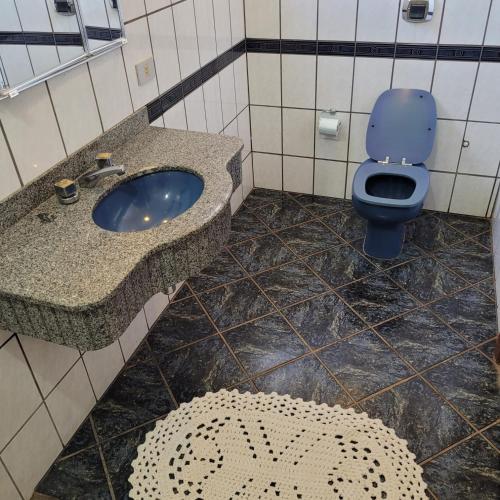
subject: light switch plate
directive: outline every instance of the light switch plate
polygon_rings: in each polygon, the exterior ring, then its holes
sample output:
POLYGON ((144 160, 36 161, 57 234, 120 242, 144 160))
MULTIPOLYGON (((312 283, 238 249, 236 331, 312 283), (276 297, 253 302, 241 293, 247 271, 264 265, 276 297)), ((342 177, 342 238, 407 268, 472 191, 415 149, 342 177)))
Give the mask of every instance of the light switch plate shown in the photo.
POLYGON ((155 70, 154 65, 153 58, 149 58, 135 65, 136 72, 139 86, 142 86, 151 81, 155 76, 155 70))

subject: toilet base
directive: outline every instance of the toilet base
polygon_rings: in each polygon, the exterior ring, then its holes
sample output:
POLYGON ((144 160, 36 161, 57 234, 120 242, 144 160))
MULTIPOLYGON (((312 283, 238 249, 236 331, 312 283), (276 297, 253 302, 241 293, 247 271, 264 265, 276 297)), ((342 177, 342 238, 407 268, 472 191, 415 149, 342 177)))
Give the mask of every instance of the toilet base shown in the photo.
POLYGON ((385 224, 381 224, 371 221, 367 221, 366 234, 364 244, 364 250, 366 254, 372 257, 382 259, 394 259, 400 255, 404 241, 405 231, 405 227, 403 223, 385 224))

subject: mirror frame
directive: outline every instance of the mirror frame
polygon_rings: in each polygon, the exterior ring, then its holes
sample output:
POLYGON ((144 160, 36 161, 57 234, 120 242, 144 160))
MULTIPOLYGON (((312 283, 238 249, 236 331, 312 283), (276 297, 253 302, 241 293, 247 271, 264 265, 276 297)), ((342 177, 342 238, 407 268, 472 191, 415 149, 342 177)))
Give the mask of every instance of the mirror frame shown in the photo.
MULTIPOLYGON (((83 44, 83 54, 75 59, 59 65, 46 72, 43 73, 12 87, 4 87, 0 85, 0 100, 7 98, 14 98, 23 91, 28 89, 53 77, 61 74, 71 69, 87 62, 106 53, 121 47, 128 42, 125 36, 125 26, 122 13, 121 0, 117 0, 118 8, 118 14, 122 36, 114 40, 108 44, 94 49, 90 48, 89 42, 82 14, 80 9, 79 0, 75 0, 75 6, 77 21, 79 26, 83 44)), ((8 79, 0 59, 0 81, 7 82, 8 79)))

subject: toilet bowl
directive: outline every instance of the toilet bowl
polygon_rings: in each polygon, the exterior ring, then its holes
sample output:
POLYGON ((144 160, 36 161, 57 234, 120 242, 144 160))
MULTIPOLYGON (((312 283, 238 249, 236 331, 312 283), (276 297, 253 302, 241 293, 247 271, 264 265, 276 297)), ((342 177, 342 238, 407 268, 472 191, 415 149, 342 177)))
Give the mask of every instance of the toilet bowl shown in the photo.
POLYGON ((360 165, 353 179, 352 198, 354 207, 358 214, 367 221, 364 251, 370 256, 383 259, 392 259, 400 254, 404 240, 405 230, 404 223, 416 217, 422 209, 429 187, 429 172, 423 162, 431 153, 435 135, 436 119, 436 109, 434 99, 429 92, 413 89, 393 89, 385 92, 377 99, 368 124, 366 147, 370 158, 360 165))

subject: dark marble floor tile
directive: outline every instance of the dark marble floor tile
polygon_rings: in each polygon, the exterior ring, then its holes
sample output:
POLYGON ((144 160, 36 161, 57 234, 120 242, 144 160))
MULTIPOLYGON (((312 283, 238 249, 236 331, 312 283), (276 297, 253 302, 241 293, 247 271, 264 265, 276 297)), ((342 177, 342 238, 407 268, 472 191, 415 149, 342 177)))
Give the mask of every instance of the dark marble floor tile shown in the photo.
POLYGON ((500 489, 500 470, 498 466, 498 454, 487 442, 480 437, 475 437, 453 448, 424 466, 424 480, 440 500, 497 500, 500 489))
POLYGON ((492 250, 493 243, 492 238, 492 233, 489 231, 476 236, 474 239, 481 244, 490 250, 492 250))
POLYGON ((174 407, 158 368, 148 349, 144 345, 127 363, 124 369, 94 408, 92 412, 92 416, 98 436, 102 439, 108 438, 142 424, 150 420, 170 412, 174 407))
POLYGON ((317 216, 323 216, 339 211, 351 208, 352 204, 349 200, 337 198, 305 194, 295 195, 295 199, 302 205, 317 216))
POLYGON ((239 265, 228 251, 222 249, 222 251, 209 266, 202 270, 197 276, 189 278, 188 283, 195 292, 199 292, 213 288, 217 286, 242 278, 246 275, 239 265))
POLYGON ((89 418, 87 418, 68 443, 61 454, 61 457, 64 457, 73 454, 82 450, 89 447, 94 446, 96 442, 92 427, 89 418))
POLYGON ((199 304, 193 297, 189 299, 172 303, 165 311, 149 333, 148 338, 148 342, 153 352, 159 354, 170 351, 183 345, 199 340, 212 334, 216 331, 209 319, 199 304))
POLYGON ((414 453, 419 462, 426 459, 470 434, 473 430, 456 412, 430 389, 428 385, 418 379, 413 379, 365 401, 361 405, 371 418, 380 418, 385 425, 395 430, 398 437, 407 440, 410 451, 414 453))
POLYGON ((442 318, 451 326, 458 331, 469 341, 475 344, 490 339, 496 334, 497 330, 496 308, 494 302, 473 288, 469 288, 458 293, 450 297, 444 298, 430 305, 430 308, 442 318))
POLYGON ((475 236, 481 233, 491 231, 491 224, 489 219, 461 214, 445 213, 440 213, 439 217, 454 228, 469 236, 475 236))
POLYGON ((371 324, 379 323, 417 307, 417 304, 408 293, 401 289, 382 272, 351 284, 339 289, 338 292, 353 308, 363 319, 371 324))
POLYGON ((500 414, 500 399, 498 395, 497 378, 498 374, 492 362, 478 352, 470 351, 439 366, 425 373, 424 377, 428 380, 449 400, 456 405, 461 412, 474 424, 479 427, 483 427, 494 422, 500 414))
POLYGON ((283 366, 263 376, 256 379, 255 382, 259 390, 266 393, 276 392, 279 394, 287 394, 294 398, 300 398, 306 401, 314 401, 319 404, 325 403, 331 406, 338 404, 347 407, 351 405, 351 401, 349 397, 333 379, 327 371, 315 357, 308 356, 292 363, 283 366))
POLYGON ((190 401, 193 397, 202 396, 207 392, 215 392, 222 388, 233 386, 245 378, 245 374, 241 371, 236 361, 222 340, 218 336, 209 338, 182 349, 166 354, 159 360, 161 369, 178 403, 190 401))
POLYGON ((189 297, 192 297, 192 292, 186 284, 183 284, 175 294, 172 301, 170 302, 174 302, 182 300, 189 297))
POLYGON ((287 318, 308 343, 311 347, 316 348, 324 346, 350 334, 361 331, 366 328, 366 324, 335 294, 327 294, 282 310, 287 318))
POLYGON ((228 343, 244 367, 250 375, 269 369, 277 365, 290 360, 307 352, 307 348, 282 317, 277 314, 273 314, 241 326, 229 332, 225 336, 228 343))
POLYGON ((447 269, 437 261, 430 257, 422 257, 401 265, 387 270, 387 274, 409 292, 418 299, 423 302, 427 302, 435 300, 445 295, 452 293, 465 286, 467 286, 467 282, 451 271, 447 269))
POLYGON ((304 256, 323 250, 341 243, 341 240, 330 230, 323 224, 318 221, 312 221, 301 225, 292 227, 277 233, 278 236, 295 252, 299 255, 304 256))
POLYGON ((481 245, 470 240, 466 240, 458 243, 450 247, 437 251, 434 255, 444 264, 463 277, 467 280, 473 283, 480 281, 493 276, 493 257, 491 252, 481 245))
POLYGON ((272 234, 269 234, 265 236, 238 244, 231 247, 231 251, 248 272, 255 273, 263 271, 290 261, 297 258, 293 252, 289 250, 279 238, 272 234))
POLYGON ((244 382, 246 383, 239 384, 234 387, 236 389, 241 393, 249 392, 253 394, 257 393, 257 391, 254 387, 250 382, 244 382))
POLYGON ((274 301, 279 307, 285 307, 299 301, 304 300, 327 290, 326 286, 303 262, 294 262, 258 275, 254 278, 270 299, 274 301))
POLYGON ((485 438, 489 439, 500 451, 500 423, 489 428, 482 433, 487 437, 485 438))
POLYGON ((362 238, 364 238, 366 229, 366 224, 365 220, 358 216, 356 212, 352 209, 339 212, 337 212, 324 218, 323 221, 339 235, 347 241, 353 241, 362 238))
POLYGON ((232 218, 231 223, 231 231, 229 237, 228 245, 230 245, 255 237, 268 233, 269 229, 258 219, 250 208, 243 206, 238 211, 232 218))
POLYGON ((476 288, 480 290, 488 296, 493 300, 496 300, 496 293, 495 284, 493 278, 489 278, 481 282, 476 285, 476 288))
POLYGON ((228 284, 206 293, 200 295, 200 298, 218 327, 221 329, 229 328, 266 314, 273 309, 272 305, 257 287, 249 280, 243 280, 232 284, 228 284))
POLYGON ((414 243, 425 250, 434 251, 440 248, 447 246, 465 238, 463 234, 457 231, 447 224, 440 218, 433 215, 426 215, 415 219, 406 225, 406 239, 414 243))
POLYGON ((496 339, 494 339, 482 345, 479 349, 489 357, 493 359, 494 354, 496 346, 496 339))
POLYGON ((291 198, 290 198, 256 209, 255 212, 259 218, 274 230, 281 229, 304 222, 312 218, 312 214, 306 210, 299 204, 291 198))
POLYGON ((109 489, 99 452, 98 447, 93 447, 59 461, 52 465, 49 471, 36 488, 36 492, 42 494, 54 497, 60 500, 105 500, 112 498, 109 489))
POLYGON ((374 264, 381 269, 387 269, 424 255, 424 251, 414 244, 408 241, 405 241, 401 252, 395 259, 378 259, 367 255, 364 251, 364 237, 351 243, 362 255, 374 264))
POLYGON ((334 247, 324 252, 309 256, 306 261, 329 285, 335 288, 361 278, 377 271, 376 267, 358 252, 350 246, 345 244, 340 246, 334 247))
POLYGON ((393 384, 398 381, 414 374, 372 331, 366 331, 349 338, 319 352, 320 357, 355 399, 360 399, 393 384))
POLYGON ((244 201, 245 205, 251 208, 257 208, 264 205, 274 202, 279 202, 290 197, 288 193, 283 191, 273 190, 261 188, 254 188, 244 201))
POLYGON ((439 320, 427 309, 420 309, 391 320, 376 327, 377 332, 387 341, 418 371, 422 370, 468 348, 467 343, 455 332, 439 320))
POLYGON ((102 444, 102 449, 106 465, 115 495, 117 500, 124 500, 129 498, 130 485, 128 479, 133 470, 131 466, 132 461, 137 457, 137 447, 144 442, 146 434, 155 427, 155 423, 149 423, 149 424, 112 439, 102 444))

